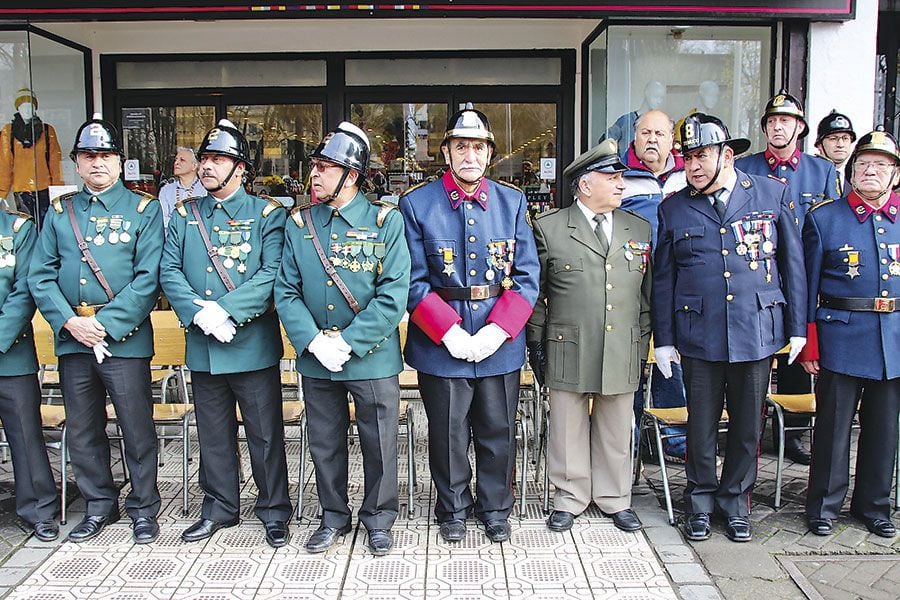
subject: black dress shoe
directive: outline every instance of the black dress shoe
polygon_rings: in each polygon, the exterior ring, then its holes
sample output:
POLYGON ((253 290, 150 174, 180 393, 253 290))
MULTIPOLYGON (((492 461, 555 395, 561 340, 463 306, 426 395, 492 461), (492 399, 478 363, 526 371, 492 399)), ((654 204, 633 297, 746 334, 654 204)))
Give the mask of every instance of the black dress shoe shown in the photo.
POLYGON ((807 525, 810 532, 819 536, 827 536, 832 534, 833 530, 833 520, 829 518, 819 517, 807 517, 807 525))
POLYGON ((572 513, 564 511, 554 510, 547 520, 547 526, 551 531, 558 532, 564 532, 570 530, 574 523, 575 515, 572 513))
POLYGON ((218 521, 202 518, 181 533, 181 537, 184 542, 197 542, 209 538, 216 532, 221 529, 235 526, 239 524, 240 519, 236 518, 226 521, 218 521))
POLYGON ((726 521, 725 528, 726 537, 733 542, 748 542, 752 540, 752 528, 748 517, 742 516, 729 516, 726 521))
POLYGON ((793 462, 798 464, 807 465, 811 465, 811 455, 809 451, 801 445, 796 445, 794 446, 790 446, 785 448, 784 456, 793 462))
POLYGON ((642 529, 642 524, 635 512, 630 508, 615 513, 609 514, 601 511, 602 515, 612 518, 614 525, 621 530, 628 532, 638 531, 642 529))
POLYGON ((42 541, 48 542, 56 540, 59 535, 59 528, 56 522, 52 519, 35 523, 33 527, 35 537, 42 541))
POLYGON ((711 534, 710 525, 710 518, 708 513, 691 513, 686 519, 682 527, 683 532, 688 539, 692 541, 701 541, 709 539, 711 534))
POLYGON ((378 529, 368 530, 368 547, 374 556, 384 556, 390 551, 393 546, 394 541, 390 530, 378 529))
POLYGON ((156 518, 151 516, 134 517, 132 526, 133 530, 133 541, 137 544, 147 544, 156 540, 159 535, 160 529, 156 518))
POLYGON ((284 521, 272 521, 264 523, 265 534, 265 538, 268 545, 274 548, 284 547, 288 543, 289 537, 289 531, 287 523, 284 521))
POLYGON ((484 523, 486 536, 493 542, 502 542, 507 541, 510 537, 510 527, 507 519, 500 519, 498 520, 489 521, 484 523))
POLYGON ((869 532, 884 538, 892 538, 896 536, 896 528, 892 521, 878 518, 869 518, 857 515, 855 515, 866 527, 869 532))
POLYGON ((305 546, 307 551, 311 553, 320 553, 325 551, 335 543, 338 537, 345 535, 351 531, 351 525, 349 524, 341 528, 335 528, 322 525, 311 535, 305 546))
POLYGON ((465 537, 466 531, 466 524, 464 520, 460 519, 453 519, 442 522, 440 525, 440 534, 443 539, 448 542, 456 542, 460 541, 465 537))
POLYGON ((119 520, 120 516, 118 512, 111 515, 102 516, 90 515, 85 516, 81 522, 72 529, 68 535, 67 540, 76 543, 84 542, 93 538, 100 534, 104 527, 119 520))

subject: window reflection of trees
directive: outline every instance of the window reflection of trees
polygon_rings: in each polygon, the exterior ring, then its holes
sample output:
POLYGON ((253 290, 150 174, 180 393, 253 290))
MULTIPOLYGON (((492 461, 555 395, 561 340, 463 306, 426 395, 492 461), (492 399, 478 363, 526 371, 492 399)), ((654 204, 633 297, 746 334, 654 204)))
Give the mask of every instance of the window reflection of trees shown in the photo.
POLYGON ((322 106, 318 104, 276 104, 272 105, 241 105, 229 106, 227 112, 228 117, 247 137, 251 147, 251 154, 257 175, 261 177, 277 176, 282 177, 303 178, 308 172, 308 154, 314 150, 323 136, 322 127, 322 106), (297 168, 302 164, 302 169, 297 168))

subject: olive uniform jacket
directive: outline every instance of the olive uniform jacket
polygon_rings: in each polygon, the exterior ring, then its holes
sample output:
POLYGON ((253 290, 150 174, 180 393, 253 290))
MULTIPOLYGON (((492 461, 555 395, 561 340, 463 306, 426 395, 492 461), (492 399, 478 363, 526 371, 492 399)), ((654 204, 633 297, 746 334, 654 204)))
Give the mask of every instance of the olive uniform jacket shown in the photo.
POLYGON ((651 287, 650 254, 651 226, 644 218, 620 208, 613 212, 613 234, 608 254, 604 253, 591 225, 575 202, 567 208, 542 214, 534 219, 534 231, 541 269, 540 295, 527 326, 527 341, 544 341, 547 355, 545 381, 550 388, 574 392, 595 392, 605 395, 631 393, 638 388, 642 360, 647 358, 650 335, 650 297, 651 287))

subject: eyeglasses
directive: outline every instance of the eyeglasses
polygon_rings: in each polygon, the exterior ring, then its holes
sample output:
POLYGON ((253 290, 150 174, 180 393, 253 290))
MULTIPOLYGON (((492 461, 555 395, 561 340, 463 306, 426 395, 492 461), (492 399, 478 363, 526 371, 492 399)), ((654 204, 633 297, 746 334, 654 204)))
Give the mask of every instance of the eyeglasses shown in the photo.
POLYGON ((316 170, 321 173, 333 168, 340 168, 340 165, 331 162, 318 160, 310 160, 310 173, 312 170, 316 170))
POLYGON ((824 137, 824 139, 831 141, 835 143, 841 143, 848 144, 852 142, 852 139, 850 135, 831 134, 824 137))
POLYGON ((873 167, 877 173, 884 174, 892 170, 896 164, 879 161, 857 161, 853 164, 862 172, 866 172, 869 167, 873 167))

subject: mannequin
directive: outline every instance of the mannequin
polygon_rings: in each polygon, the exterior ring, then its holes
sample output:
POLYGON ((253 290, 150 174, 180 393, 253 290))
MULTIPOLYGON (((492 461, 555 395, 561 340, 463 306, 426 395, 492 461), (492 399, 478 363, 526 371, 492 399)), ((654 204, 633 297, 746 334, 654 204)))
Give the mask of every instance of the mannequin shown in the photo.
POLYGON ((16 111, 11 122, 0 129, 0 198, 5 198, 11 190, 25 211, 34 216, 36 224, 39 229, 49 204, 48 186, 64 184, 61 172, 61 151, 54 128, 42 122, 36 114, 38 99, 30 89, 24 88, 17 92, 14 104, 16 111))
POLYGON ((666 85, 656 80, 649 80, 644 88, 644 97, 642 103, 638 109, 620 116, 607 131, 600 141, 611 138, 617 140, 620 154, 623 159, 627 156, 628 147, 634 139, 634 129, 637 118, 649 110, 660 109, 666 99, 666 85))
MULTIPOLYGON (((698 106, 689 110, 686 116, 692 115, 699 111, 708 114, 716 114, 716 107, 718 103, 720 94, 719 84, 712 80, 703 80, 698 87, 698 106)), ((680 137, 681 125, 684 121, 684 117, 677 122, 675 129, 675 147, 680 149, 681 141, 680 137)))

